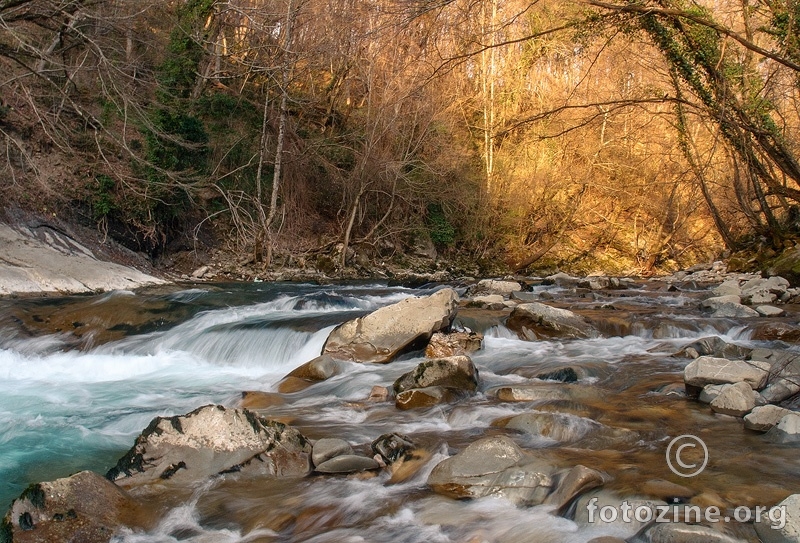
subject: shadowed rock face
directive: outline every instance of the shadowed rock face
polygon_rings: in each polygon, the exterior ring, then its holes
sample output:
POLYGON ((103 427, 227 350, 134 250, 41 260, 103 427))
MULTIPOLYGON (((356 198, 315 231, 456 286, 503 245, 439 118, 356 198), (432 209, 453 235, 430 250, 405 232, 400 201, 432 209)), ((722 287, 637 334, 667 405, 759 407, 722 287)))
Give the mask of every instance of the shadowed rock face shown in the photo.
POLYGON ((519 335, 521 339, 530 340, 536 340, 540 338, 590 338, 599 337, 600 333, 582 317, 568 310, 556 308, 536 302, 517 305, 512 312, 507 321, 506 326, 519 335))
POLYGON ((188 484, 223 472, 243 472, 261 476, 286 477, 306 476, 310 471, 311 446, 300 432, 281 423, 264 419, 249 411, 211 405, 200 408, 186 415, 155 418, 136 440, 134 447, 108 472, 107 478, 125 487, 168 480, 177 484, 188 484))
POLYGON ((422 341, 427 341, 433 333, 448 327, 455 316, 459 297, 454 290, 448 288, 439 291, 430 296, 405 299, 397 303, 379 309, 368 315, 344 323, 332 331, 323 348, 323 354, 330 354, 333 358, 358 362, 388 363, 405 350, 422 341))
POLYGON ((84 543, 106 543, 121 527, 136 524, 136 517, 141 505, 126 492, 101 476, 86 470, 64 479, 32 485, 14 502, 5 517, 0 532, 0 542, 50 543, 72 541, 84 543))

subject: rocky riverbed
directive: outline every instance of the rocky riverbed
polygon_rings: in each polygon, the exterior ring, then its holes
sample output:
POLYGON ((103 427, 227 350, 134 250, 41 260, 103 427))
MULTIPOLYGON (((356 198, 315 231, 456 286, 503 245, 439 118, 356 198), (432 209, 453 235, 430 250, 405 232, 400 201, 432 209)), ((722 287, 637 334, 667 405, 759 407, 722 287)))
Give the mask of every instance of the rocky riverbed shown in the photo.
POLYGON ((799 541, 800 347, 800 291, 781 278, 727 273, 722 264, 653 281, 630 278, 520 277, 409 289, 375 284, 328 285, 207 285, 52 301, 7 301, 1 308, 0 368, 11 381, 0 410, 7 434, 1 476, 28 487, 10 507, 0 531, 3 541, 230 542, 317 541, 664 542, 799 541), (686 478, 671 467, 668 450, 675 437, 693 435, 706 447, 705 459, 694 446, 677 464, 705 468, 686 478), (693 517, 691 507, 716 510, 724 520, 693 517), (58 470, 59 461, 69 455, 85 457, 58 470), (36 473, 54 474, 50 483, 30 478, 36 473), (59 381, 63 390, 43 392, 59 381), (655 522, 659 512, 672 522, 655 522))

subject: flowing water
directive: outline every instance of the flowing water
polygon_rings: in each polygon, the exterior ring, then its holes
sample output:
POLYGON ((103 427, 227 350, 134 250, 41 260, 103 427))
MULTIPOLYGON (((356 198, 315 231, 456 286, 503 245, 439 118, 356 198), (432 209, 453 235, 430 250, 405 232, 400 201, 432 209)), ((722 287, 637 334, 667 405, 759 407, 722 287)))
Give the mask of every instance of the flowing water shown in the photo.
MULTIPOLYGON (((796 349, 786 344, 750 341, 752 320, 709 319, 696 310, 701 288, 668 293, 661 283, 640 283, 633 289, 598 293, 539 286, 534 290, 547 303, 579 311, 605 333, 601 339, 522 342, 502 324, 509 312, 462 308, 455 324, 486 333, 484 348, 472 356, 482 378, 477 396, 428 410, 397 411, 392 403, 366 403, 372 385, 387 385, 419 363, 421 353, 409 353, 388 365, 347 364, 344 373, 285 397, 285 403, 261 411, 262 415, 291 423, 312 440, 339 436, 365 452, 375 438, 390 431, 408 435, 423 449, 417 471, 398 481, 388 473, 350 477, 313 476, 300 480, 245 481, 227 475, 183 492, 175 491, 152 501, 154 521, 149 529, 124 532, 118 542, 257 542, 276 541, 353 542, 482 541, 579 542, 603 535, 630 535, 617 525, 589 525, 559 516, 545 506, 522 508, 500 499, 456 501, 432 493, 424 483, 435 464, 482 436, 504 434, 563 468, 582 464, 610 475, 605 488, 622 496, 642 496, 645 482, 662 478, 684 485, 727 507, 773 505, 800 488, 800 464, 794 447, 769 443, 763 436, 743 429, 741 420, 712 414, 708 408, 677 393, 687 359, 671 356, 684 345, 712 334, 736 345, 796 349), (538 374, 567 365, 580 370, 575 402, 503 403, 491 396, 491 387, 528 382, 538 374), (668 440, 685 432, 701 436, 710 449, 709 468, 691 481, 679 479, 668 470, 664 455, 668 440), (562 443, 501 428, 505 418, 535 410, 562 412, 562 443)), ((408 296, 431 293, 436 287, 412 289, 375 284, 312 285, 254 283, 172 287, 95 296, 0 300, 0 503, 7 504, 32 482, 56 479, 87 468, 104 474, 131 446, 135 437, 155 416, 183 414, 209 402, 238 407, 244 390, 272 391, 285 374, 318 354, 332 326, 408 296)), ((727 525, 728 532, 752 540, 752 527, 727 525)), ((785 320, 796 322, 796 308, 790 308, 785 320)))

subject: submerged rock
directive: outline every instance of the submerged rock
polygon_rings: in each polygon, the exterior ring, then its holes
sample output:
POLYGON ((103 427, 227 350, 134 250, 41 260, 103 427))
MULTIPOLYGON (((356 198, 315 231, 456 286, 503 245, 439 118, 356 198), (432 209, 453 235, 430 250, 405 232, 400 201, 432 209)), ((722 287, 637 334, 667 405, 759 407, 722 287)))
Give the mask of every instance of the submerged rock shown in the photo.
POLYGON ((107 543, 121 527, 135 525, 141 505, 138 501, 116 485, 100 475, 84 470, 70 477, 32 485, 12 504, 3 521, 0 533, 0 541, 7 543, 22 541, 29 543, 77 542, 84 543, 107 543))
POLYGON ((446 288, 426 297, 409 298, 388 306, 383 307, 363 317, 343 323, 332 331, 323 348, 323 354, 328 354, 337 359, 359 362, 387 363, 394 359, 398 354, 422 341, 426 341, 436 332, 448 327, 455 316, 459 297, 453 289, 446 288))
POLYGON ((736 539, 710 527, 706 526, 670 522, 672 523, 658 524, 648 530, 646 535, 650 543, 739 543, 743 540, 736 539))
POLYGON ((349 454, 334 457, 316 466, 316 471, 321 473, 336 474, 354 473, 362 471, 375 470, 380 469, 381 465, 375 460, 371 458, 349 454))
POLYGON ((601 427, 601 425, 593 420, 562 413, 540 412, 531 412, 514 416, 505 423, 505 428, 517 430, 530 435, 545 437, 560 442, 570 442, 578 440, 590 431, 601 427))
POLYGON ((507 327, 518 334, 520 338, 532 341, 542 338, 592 338, 601 336, 599 331, 590 324, 582 317, 568 310, 557 308, 536 302, 517 305, 505 323, 507 327))
POLYGON ((157 417, 137 438, 133 447, 106 475, 108 479, 126 487, 157 482, 170 481, 177 484, 188 484, 223 472, 240 471, 257 475, 279 477, 298 477, 307 475, 310 471, 311 444, 298 431, 281 423, 265 419, 246 409, 229 409, 222 406, 208 405, 182 416, 157 417))
POLYGON ((483 335, 475 332, 455 332, 448 334, 438 332, 433 334, 425 350, 425 356, 428 358, 445 358, 453 356, 466 355, 481 349, 483 342, 483 335))
POLYGON ((596 389, 588 387, 565 384, 545 383, 536 383, 538 384, 502 386, 489 390, 489 394, 495 395, 499 401, 513 402, 578 401, 595 401, 599 399, 601 393, 596 389))
POLYGON ((424 408, 429 408, 434 406, 453 402, 461 398, 464 394, 459 394, 458 390, 450 388, 438 386, 430 386, 432 387, 416 388, 407 390, 397 394, 395 398, 395 404, 398 409, 405 410, 424 408))

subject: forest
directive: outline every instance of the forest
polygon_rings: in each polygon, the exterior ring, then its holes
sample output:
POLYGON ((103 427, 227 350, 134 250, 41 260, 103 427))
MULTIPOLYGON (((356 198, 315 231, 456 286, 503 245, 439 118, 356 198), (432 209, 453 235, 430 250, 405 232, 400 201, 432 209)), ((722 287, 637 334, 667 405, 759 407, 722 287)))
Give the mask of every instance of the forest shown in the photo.
POLYGON ((5 196, 4 206, 83 223, 154 260, 202 245, 223 247, 262 268, 307 261, 337 269, 430 248, 445 260, 462 258, 519 272, 555 267, 586 273, 592 271, 654 273, 732 254, 744 261, 776 256, 800 239, 800 3, 796 0, 504 0, 0 0, 0 188, 5 196))

